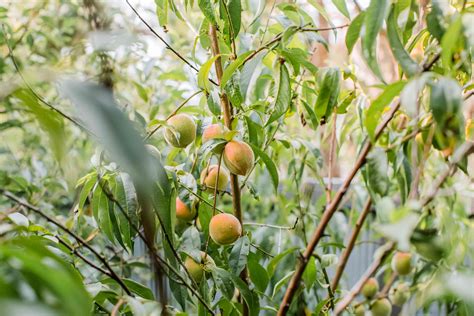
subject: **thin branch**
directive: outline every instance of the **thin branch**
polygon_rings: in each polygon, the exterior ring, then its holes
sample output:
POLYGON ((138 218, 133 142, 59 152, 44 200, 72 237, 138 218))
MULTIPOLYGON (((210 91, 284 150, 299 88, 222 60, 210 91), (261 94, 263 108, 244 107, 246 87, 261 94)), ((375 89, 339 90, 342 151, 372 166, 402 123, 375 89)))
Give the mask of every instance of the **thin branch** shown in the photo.
POLYGON ((83 130, 92 134, 90 131, 77 121, 70 116, 65 113, 51 104, 43 98, 38 94, 36 92, 29 83, 24 76, 18 64, 14 55, 13 50, 9 42, 4 23, 2 24, 2 28, 5 39, 5 42, 7 46, 9 51, 9 55, 15 69, 19 75, 23 82, 27 88, 36 99, 61 116, 74 124, 83 130))
MULTIPOLYGON (((151 26, 138 12, 131 4, 129 0, 125 0, 128 5, 139 19, 144 23, 146 27, 150 30, 152 34, 156 36, 166 47, 168 49, 181 60, 196 72, 200 72, 198 71, 200 70, 193 65, 183 56, 176 50, 161 36, 154 30, 151 26)), ((213 85, 218 85, 216 82, 211 79, 209 79, 211 83, 215 84, 213 85)))
POLYGON ((265 227, 283 230, 293 230, 295 229, 298 222, 299 218, 296 218, 296 220, 293 226, 281 226, 269 224, 262 223, 258 223, 248 222, 242 224, 245 226, 252 226, 265 227))
POLYGON ((116 304, 114 306, 111 312, 111 316, 116 316, 119 312, 120 307, 126 302, 122 299, 124 298, 120 298, 116 304))
MULTIPOLYGON (((327 285, 328 285, 327 290, 328 291, 330 306, 332 310, 334 307, 334 289, 331 285, 330 282, 326 269, 321 266, 322 268, 323 276, 327 285)), ((320 256, 316 254, 313 254, 319 262, 322 266, 322 260, 320 256)))
POLYGON ((343 273, 349 258, 352 252, 359 234, 362 228, 364 222, 367 216, 370 211, 372 203, 370 195, 366 201, 364 205, 363 209, 359 216, 353 231, 349 239, 347 246, 344 250, 342 254, 333 279, 331 285, 334 290, 337 290, 338 285, 343 273))
POLYGON ((45 219, 49 222, 55 225, 60 228, 73 238, 83 246, 93 253, 102 263, 110 273, 110 277, 116 281, 128 295, 133 296, 133 293, 131 292, 123 281, 111 267, 105 258, 101 255, 91 246, 84 240, 61 223, 56 220, 48 215, 44 213, 38 208, 30 204, 22 199, 7 191, 0 189, 0 191, 4 196, 13 201, 32 211, 36 213, 45 219))
POLYGON ((78 250, 78 249, 73 247, 67 243, 67 242, 57 235, 55 237, 57 238, 59 243, 63 245, 68 249, 72 252, 71 253, 78 257, 87 264, 91 267, 105 275, 111 277, 111 273, 106 270, 100 267, 93 262, 89 259, 81 254, 78 250))
POLYGON ((394 249, 394 242, 389 242, 380 248, 382 252, 377 256, 369 267, 363 275, 359 280, 352 288, 349 292, 337 305, 334 313, 336 316, 340 314, 352 301, 360 292, 363 286, 367 281, 370 278, 375 274, 381 265, 388 256, 394 249))
POLYGON ((378 297, 382 297, 387 296, 387 295, 389 291, 396 279, 397 279, 398 275, 394 270, 391 274, 389 279, 385 284, 383 288, 380 292, 378 297))

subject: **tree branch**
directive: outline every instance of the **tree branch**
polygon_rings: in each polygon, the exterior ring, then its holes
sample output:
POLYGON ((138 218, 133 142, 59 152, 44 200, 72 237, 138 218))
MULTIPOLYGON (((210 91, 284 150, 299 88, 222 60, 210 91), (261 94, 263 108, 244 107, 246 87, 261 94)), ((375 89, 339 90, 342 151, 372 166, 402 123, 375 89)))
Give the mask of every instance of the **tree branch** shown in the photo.
POLYGON ((36 213, 45 219, 49 222, 55 225, 60 228, 73 238, 83 246, 93 253, 102 263, 110 273, 110 277, 116 281, 129 296, 134 296, 132 292, 128 288, 120 277, 116 273, 111 267, 105 258, 101 255, 91 246, 84 240, 61 223, 56 220, 48 215, 44 213, 38 208, 32 205, 13 194, 0 188, 2 195, 26 208, 36 213))

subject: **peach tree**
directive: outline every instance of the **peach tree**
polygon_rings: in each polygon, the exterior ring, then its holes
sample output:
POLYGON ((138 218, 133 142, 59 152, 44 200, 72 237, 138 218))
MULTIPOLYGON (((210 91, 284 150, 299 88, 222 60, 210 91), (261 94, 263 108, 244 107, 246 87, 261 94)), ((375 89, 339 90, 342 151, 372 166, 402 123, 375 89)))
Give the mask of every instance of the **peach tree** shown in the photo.
POLYGON ((473 90, 474 3, 464 0, 369 0, 365 1, 315 0, 288 2, 255 0, 45 1, 0 5, 0 78, 1 183, 0 190, 0 314, 7 315, 355 315, 473 314, 474 194, 473 180, 474 124, 473 90))

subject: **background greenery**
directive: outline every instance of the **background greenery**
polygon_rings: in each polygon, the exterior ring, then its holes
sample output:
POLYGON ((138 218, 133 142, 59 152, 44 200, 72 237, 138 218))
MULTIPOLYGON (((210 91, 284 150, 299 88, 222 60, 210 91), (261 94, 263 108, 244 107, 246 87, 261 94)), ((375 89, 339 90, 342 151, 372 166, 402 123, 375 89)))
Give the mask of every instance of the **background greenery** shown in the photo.
POLYGON ((359 296, 357 284, 375 274, 381 283, 382 298, 401 281, 409 283, 409 301, 393 310, 406 315, 434 311, 455 315, 474 314, 473 269, 474 219, 473 149, 472 56, 474 41, 474 4, 470 1, 337 1, 189 0, 111 1, 11 1, 0 5, 0 133, 0 315, 78 315, 103 314, 156 315, 162 311, 173 314, 274 315, 280 307, 285 291, 295 294, 288 312, 293 315, 334 313, 334 308, 348 302, 344 313, 353 314, 357 301, 369 308, 372 303, 359 296), (232 136, 250 144, 258 161, 249 176, 240 177, 244 234, 234 245, 223 247, 208 241, 208 224, 215 208, 230 213, 234 212, 232 190, 216 195, 202 190, 198 176, 209 163, 217 163, 220 157, 212 152, 227 140, 218 140, 202 145, 201 137, 204 126, 223 120, 219 95, 226 94, 233 108, 232 136), (369 274, 343 276, 337 288, 331 286, 350 239, 364 210, 368 215, 355 248, 374 243, 380 247, 369 264, 369 274), (191 114, 198 125, 198 138, 184 150, 166 144, 161 128, 175 112, 191 114), (185 256, 199 257, 199 250, 206 250, 217 264, 210 268, 207 280, 197 285, 180 265, 185 256), (395 277, 389 262, 395 250, 412 252, 414 269, 408 276, 395 277), (181 223, 174 218, 176 194, 189 203, 197 203, 199 223, 181 223), (215 25, 224 71, 222 79, 215 73, 209 25, 215 25), (305 270, 293 293, 288 285, 296 269, 305 270), (315 230, 322 227, 323 233, 311 250, 315 230), (143 144, 158 148, 159 154, 151 155, 143 144), (323 227, 325 216, 331 221, 323 227), (249 271, 241 280, 241 271, 249 271))

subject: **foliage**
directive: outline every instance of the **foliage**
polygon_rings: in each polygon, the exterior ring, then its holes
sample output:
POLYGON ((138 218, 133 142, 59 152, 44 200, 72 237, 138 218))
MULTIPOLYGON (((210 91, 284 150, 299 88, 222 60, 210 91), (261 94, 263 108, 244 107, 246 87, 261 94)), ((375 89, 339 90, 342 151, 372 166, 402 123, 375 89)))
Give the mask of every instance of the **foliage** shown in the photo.
POLYGON ((157 315, 163 313, 182 315, 301 315, 350 314, 382 304, 381 310, 402 310, 406 315, 437 308, 452 316, 474 314, 473 280, 474 229, 472 219, 474 128, 471 106, 473 91, 474 5, 471 1, 437 0, 428 3, 410 0, 332 1, 195 0, 115 1, 75 1, 43 0, 0 5, 0 105, 0 264, 0 315, 85 315, 94 314, 157 315), (210 218, 222 212, 235 214, 232 230, 243 233, 231 245, 217 245, 209 235, 210 218), (186 147, 177 149, 165 140, 164 131, 178 141, 181 133, 168 120, 179 113, 195 120, 197 133, 186 133, 186 147), (234 169, 249 171, 244 175, 228 174, 223 152, 232 139, 249 144, 247 155, 232 150, 234 169), (199 176, 214 164, 231 183, 225 189, 206 187, 199 176), (367 249, 367 243, 381 244, 366 267, 349 269, 358 259, 352 250, 367 249), (396 251, 411 253, 406 275, 396 275, 390 262, 396 251), (176 218, 175 201, 177 197, 198 216, 189 223, 176 218), (360 293, 365 283, 374 276, 381 285, 366 299, 360 293), (218 136, 203 140, 202 134, 211 123, 226 126, 218 136), (394 293, 402 284, 406 294, 394 300, 394 293))

